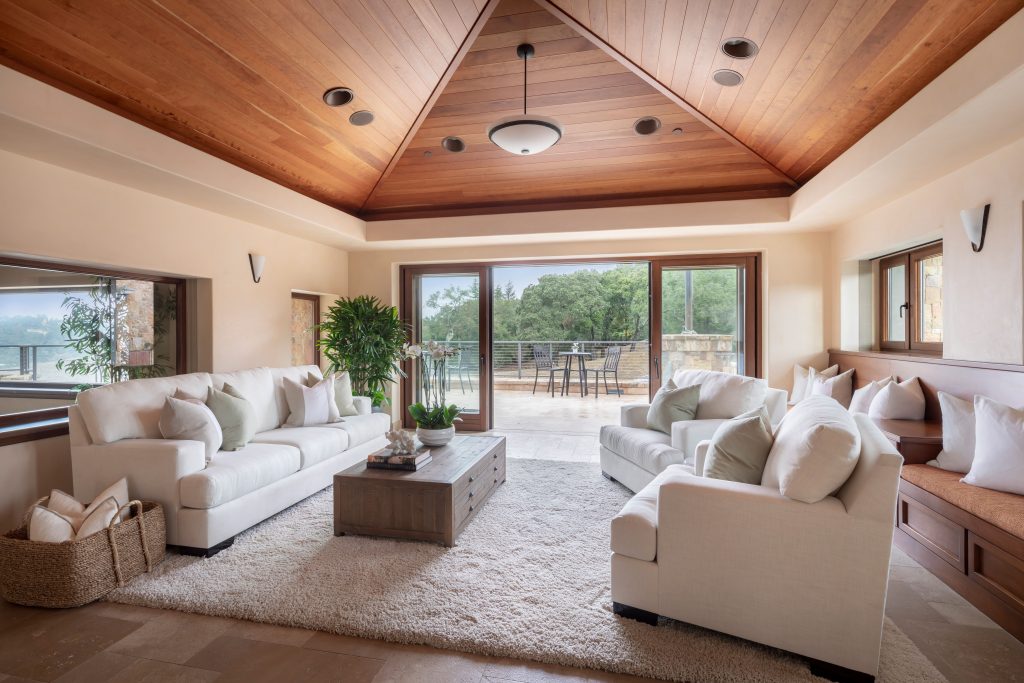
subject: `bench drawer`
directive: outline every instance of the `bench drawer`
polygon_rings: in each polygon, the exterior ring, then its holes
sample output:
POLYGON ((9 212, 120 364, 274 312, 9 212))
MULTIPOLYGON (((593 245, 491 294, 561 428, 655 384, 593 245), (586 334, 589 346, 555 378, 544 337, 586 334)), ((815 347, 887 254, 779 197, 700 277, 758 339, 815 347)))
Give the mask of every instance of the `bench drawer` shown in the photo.
POLYGON ((967 538, 967 529, 902 492, 899 495, 897 522, 899 528, 948 563, 962 572, 967 572, 966 552, 967 538))
POLYGON ((969 578, 974 581, 1024 615, 1024 560, 1011 554, 972 532, 968 532, 969 578))

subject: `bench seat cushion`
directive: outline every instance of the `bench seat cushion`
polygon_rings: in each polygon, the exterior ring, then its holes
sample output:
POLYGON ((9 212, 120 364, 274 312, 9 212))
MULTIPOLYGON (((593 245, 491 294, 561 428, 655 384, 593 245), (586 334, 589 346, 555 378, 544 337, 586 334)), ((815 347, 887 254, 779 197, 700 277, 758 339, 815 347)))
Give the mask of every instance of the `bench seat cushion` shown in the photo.
POLYGON ((180 480, 180 496, 182 507, 208 509, 227 503, 286 477, 298 471, 300 467, 300 451, 295 447, 277 444, 250 443, 238 451, 220 451, 214 455, 206 469, 187 475, 180 480))
POLYGON ((966 511, 1019 538, 1024 539, 1024 496, 987 489, 961 483, 962 473, 946 471, 933 466, 922 464, 904 465, 902 472, 902 478, 924 490, 966 511))

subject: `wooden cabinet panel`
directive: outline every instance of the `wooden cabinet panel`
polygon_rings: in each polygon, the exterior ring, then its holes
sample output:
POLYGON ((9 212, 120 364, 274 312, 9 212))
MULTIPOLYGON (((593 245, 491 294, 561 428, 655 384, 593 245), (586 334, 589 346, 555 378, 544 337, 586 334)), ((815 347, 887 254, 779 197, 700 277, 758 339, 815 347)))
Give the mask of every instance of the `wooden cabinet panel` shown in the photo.
POLYGON ((968 540, 969 574, 970 578, 1024 614, 1024 559, 1012 555, 1001 548, 972 532, 968 532, 968 540))
POLYGON ((898 510, 897 523, 899 528, 947 562, 962 571, 966 571, 965 556, 966 532, 964 528, 901 492, 898 501, 898 510))

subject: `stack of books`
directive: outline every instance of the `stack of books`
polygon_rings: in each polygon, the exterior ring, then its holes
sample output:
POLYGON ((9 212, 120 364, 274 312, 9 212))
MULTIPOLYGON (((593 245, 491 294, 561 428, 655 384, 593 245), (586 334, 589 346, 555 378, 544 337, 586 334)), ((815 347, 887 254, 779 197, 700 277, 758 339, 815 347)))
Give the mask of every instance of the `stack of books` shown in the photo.
POLYGON ((428 447, 420 445, 413 454, 395 454, 388 448, 369 455, 367 459, 367 468, 415 471, 421 468, 431 461, 431 453, 428 447))

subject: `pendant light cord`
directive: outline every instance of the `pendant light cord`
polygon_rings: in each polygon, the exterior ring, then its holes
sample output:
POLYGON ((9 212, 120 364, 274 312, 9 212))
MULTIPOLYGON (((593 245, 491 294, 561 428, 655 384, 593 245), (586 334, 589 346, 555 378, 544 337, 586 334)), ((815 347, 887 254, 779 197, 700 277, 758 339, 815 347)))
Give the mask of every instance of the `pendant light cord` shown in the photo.
POLYGON ((528 54, 523 54, 524 68, 524 75, 523 98, 524 102, 523 107, 523 115, 526 116, 527 112, 527 70, 528 54))

